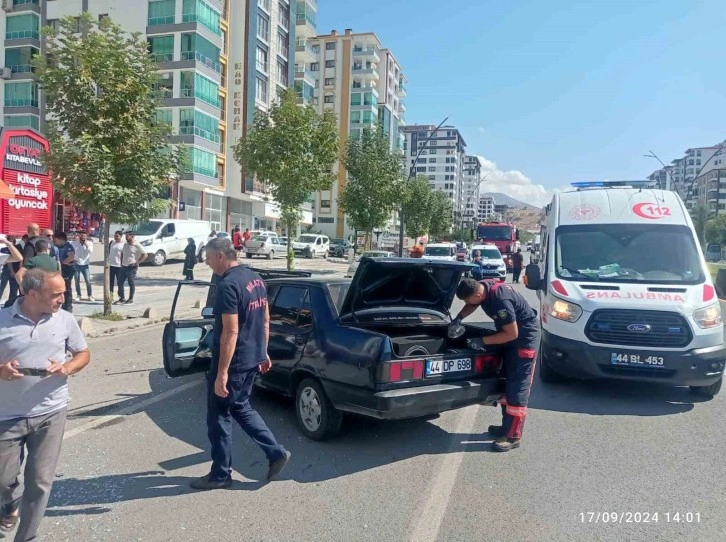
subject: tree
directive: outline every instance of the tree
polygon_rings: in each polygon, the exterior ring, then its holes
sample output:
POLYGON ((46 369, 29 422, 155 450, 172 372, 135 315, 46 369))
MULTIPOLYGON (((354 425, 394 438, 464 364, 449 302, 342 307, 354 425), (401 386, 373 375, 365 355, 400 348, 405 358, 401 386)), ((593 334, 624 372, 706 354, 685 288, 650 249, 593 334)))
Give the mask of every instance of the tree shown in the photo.
POLYGON ((726 245, 726 215, 721 214, 707 221, 705 227, 705 240, 708 242, 718 243, 722 245, 726 245))
POLYGON ((158 80, 157 68, 149 56, 146 41, 139 33, 128 34, 108 18, 98 21, 85 12, 79 20, 69 16, 59 21, 58 31, 45 27, 46 51, 34 60, 41 88, 45 94, 49 118, 46 133, 51 149, 43 158, 53 175, 56 189, 64 196, 83 208, 105 215, 105 225, 102 235, 104 247, 104 315, 111 312, 111 293, 109 289, 109 232, 111 223, 132 223, 156 216, 169 208, 169 189, 183 162, 183 148, 171 149, 168 144, 169 127, 155 121, 158 103, 152 88, 158 80))
POLYGON ((433 193, 429 185, 429 181, 427 177, 423 175, 419 175, 405 182, 405 196, 403 208, 405 220, 405 226, 406 234, 414 240, 428 233, 431 224, 433 193))
POLYGON ((369 244, 369 234, 376 228, 384 226, 394 210, 401 205, 403 197, 402 174, 402 154, 391 152, 389 140, 381 127, 374 129, 364 129, 360 140, 349 139, 345 160, 345 164, 348 174, 348 180, 342 192, 338 196, 338 203, 344 209, 353 228, 364 231, 366 249, 369 244))
POLYGON ((335 179, 332 168, 339 155, 336 118, 332 112, 327 111, 320 115, 310 106, 301 107, 297 105, 297 93, 292 89, 288 89, 267 113, 258 110, 246 135, 236 143, 233 149, 234 157, 245 172, 253 174, 266 182, 272 196, 280 207, 282 220, 285 224, 288 234, 287 265, 288 270, 294 269, 294 254, 292 250, 293 233, 296 229, 301 217, 300 209, 313 191, 329 190, 335 179))
POLYGON ((429 230, 429 234, 434 237, 438 237, 446 235, 450 232, 452 227, 453 203, 446 193, 436 190, 432 192, 431 218, 431 222, 429 230))
POLYGON ((700 244, 703 245, 705 240, 706 224, 708 220, 709 210, 707 206, 703 205, 698 205, 691 210, 693 222, 700 244))

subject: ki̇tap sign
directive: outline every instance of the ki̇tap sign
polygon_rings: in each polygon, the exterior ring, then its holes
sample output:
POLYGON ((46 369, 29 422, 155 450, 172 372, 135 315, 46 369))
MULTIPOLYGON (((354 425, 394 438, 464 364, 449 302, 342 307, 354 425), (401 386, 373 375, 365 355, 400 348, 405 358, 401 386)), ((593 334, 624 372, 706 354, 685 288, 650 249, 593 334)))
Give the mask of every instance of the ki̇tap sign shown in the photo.
POLYGON ((38 177, 25 173, 18 173, 16 183, 11 183, 10 187, 17 197, 8 201, 8 204, 15 209, 28 209, 49 210, 49 192, 41 188, 42 180, 38 177))
POLYGON ((43 165, 39 158, 41 150, 26 147, 16 144, 9 144, 7 150, 5 159, 9 162, 14 162, 38 167, 42 167, 43 165))

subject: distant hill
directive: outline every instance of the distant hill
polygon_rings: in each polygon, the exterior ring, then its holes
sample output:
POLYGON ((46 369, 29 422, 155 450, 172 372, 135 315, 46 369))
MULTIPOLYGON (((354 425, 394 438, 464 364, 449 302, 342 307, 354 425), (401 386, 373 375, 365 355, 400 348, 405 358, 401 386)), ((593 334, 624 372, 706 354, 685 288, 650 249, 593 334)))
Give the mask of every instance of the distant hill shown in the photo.
POLYGON ((540 208, 523 202, 507 195, 502 193, 486 193, 485 196, 492 196, 496 205, 506 204, 510 208, 523 208, 531 210, 540 210, 540 208))

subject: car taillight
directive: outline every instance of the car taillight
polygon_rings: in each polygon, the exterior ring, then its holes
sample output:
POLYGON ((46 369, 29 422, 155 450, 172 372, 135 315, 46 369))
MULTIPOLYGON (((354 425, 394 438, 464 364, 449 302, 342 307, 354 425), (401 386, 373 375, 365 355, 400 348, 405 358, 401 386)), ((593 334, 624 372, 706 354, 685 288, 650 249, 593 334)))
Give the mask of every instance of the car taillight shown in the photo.
POLYGON ((476 373, 482 373, 488 370, 496 369, 500 365, 501 361, 501 356, 493 354, 484 354, 475 356, 474 361, 474 367, 476 373))
POLYGON ((405 361, 400 361, 386 362, 379 365, 378 374, 378 380, 385 382, 395 382, 422 379, 424 370, 424 360, 407 360, 405 361))

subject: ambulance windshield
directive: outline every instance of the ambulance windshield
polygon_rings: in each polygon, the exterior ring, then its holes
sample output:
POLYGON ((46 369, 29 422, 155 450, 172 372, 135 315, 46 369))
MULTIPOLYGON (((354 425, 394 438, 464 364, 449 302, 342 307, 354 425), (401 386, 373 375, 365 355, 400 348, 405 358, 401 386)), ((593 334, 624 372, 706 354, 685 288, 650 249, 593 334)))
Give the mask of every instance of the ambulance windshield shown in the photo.
POLYGON ((556 273, 558 277, 571 281, 590 282, 641 282, 665 284, 697 284, 704 281, 704 274, 692 230, 686 226, 653 224, 600 224, 591 226, 587 225, 559 226, 556 231, 556 273))

